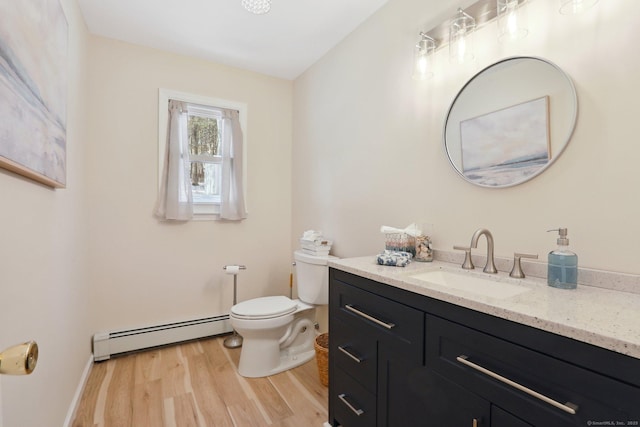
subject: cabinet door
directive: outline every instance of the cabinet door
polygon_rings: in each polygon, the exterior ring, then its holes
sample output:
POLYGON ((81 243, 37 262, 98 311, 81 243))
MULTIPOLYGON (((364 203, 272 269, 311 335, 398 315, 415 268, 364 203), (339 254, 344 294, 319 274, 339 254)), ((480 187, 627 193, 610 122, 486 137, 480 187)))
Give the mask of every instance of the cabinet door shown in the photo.
POLYGON ((490 406, 489 402, 435 373, 427 368, 410 363, 405 359, 395 357, 387 358, 384 351, 380 351, 380 363, 385 372, 380 372, 380 385, 378 399, 378 426, 395 427, 441 427, 445 426, 468 427, 489 427, 490 413, 490 406))
POLYGON ((492 405, 491 410, 491 427, 533 427, 532 425, 509 413, 494 405, 492 405))

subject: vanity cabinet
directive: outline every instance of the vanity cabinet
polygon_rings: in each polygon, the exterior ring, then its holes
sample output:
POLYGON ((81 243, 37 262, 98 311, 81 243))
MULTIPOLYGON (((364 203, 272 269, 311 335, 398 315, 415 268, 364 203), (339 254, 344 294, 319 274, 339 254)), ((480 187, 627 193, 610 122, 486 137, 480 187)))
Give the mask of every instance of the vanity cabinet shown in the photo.
POLYGON ((330 370, 329 379, 331 416, 334 420, 334 425, 353 426, 412 425, 413 415, 420 407, 421 401, 405 391, 411 387, 410 380, 413 371, 422 369, 424 358, 424 312, 337 280, 332 280, 330 293, 329 356, 330 370), (391 424, 385 420, 403 420, 391 424))
POLYGON ((329 422, 333 426, 353 427, 438 426, 501 427, 556 426, 618 425, 640 425, 640 360, 581 342, 400 289, 336 269, 330 268, 329 422))

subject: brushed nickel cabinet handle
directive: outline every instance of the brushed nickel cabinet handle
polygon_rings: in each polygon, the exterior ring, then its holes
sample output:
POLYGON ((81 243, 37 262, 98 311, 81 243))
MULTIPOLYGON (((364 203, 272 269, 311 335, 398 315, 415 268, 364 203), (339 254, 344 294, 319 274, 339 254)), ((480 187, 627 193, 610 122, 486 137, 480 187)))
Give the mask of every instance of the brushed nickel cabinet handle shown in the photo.
POLYGON ((338 397, 346 406, 358 416, 360 416, 365 413, 364 412, 364 411, 360 409, 356 409, 352 404, 347 401, 346 396, 345 394, 339 394, 338 397))
POLYGON ((514 388, 545 402, 570 414, 575 415, 579 406, 569 402, 563 404, 518 383, 496 373, 472 362, 468 360, 468 356, 464 355, 460 355, 455 359, 459 362, 473 369, 483 373, 514 388))
POLYGON ((353 354, 343 347, 342 346, 338 346, 338 348, 341 352, 345 354, 357 363, 360 363, 364 360, 359 357, 353 354))
POLYGON ((385 322, 378 319, 354 307, 353 305, 349 304, 345 304, 345 308, 350 311, 362 317, 375 323, 388 329, 392 329, 396 325, 393 323, 385 322))

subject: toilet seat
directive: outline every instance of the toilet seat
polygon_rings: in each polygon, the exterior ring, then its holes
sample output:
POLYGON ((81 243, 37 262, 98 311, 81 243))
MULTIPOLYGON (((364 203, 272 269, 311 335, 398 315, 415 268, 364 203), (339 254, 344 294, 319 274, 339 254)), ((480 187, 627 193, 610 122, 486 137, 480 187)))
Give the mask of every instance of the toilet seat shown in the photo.
POLYGON ((238 303, 231 308, 231 315, 237 318, 250 320, 269 319, 283 316, 294 312, 297 308, 296 302, 284 296, 269 296, 249 300, 238 303))

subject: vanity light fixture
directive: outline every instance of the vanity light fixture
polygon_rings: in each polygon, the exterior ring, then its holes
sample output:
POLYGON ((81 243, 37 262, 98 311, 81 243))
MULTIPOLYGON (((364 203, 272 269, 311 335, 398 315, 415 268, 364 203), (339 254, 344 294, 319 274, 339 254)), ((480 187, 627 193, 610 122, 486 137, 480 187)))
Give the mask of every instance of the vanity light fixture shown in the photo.
MULTIPOLYGON (((413 78, 417 80, 428 78, 432 74, 435 51, 443 48, 449 45, 450 62, 459 63, 474 59, 474 54, 472 45, 475 31, 496 20, 498 26, 499 40, 525 37, 528 33, 526 12, 528 0, 477 0, 464 9, 458 7, 456 15, 425 32, 420 32, 420 39, 414 49, 413 78), (433 42, 433 49, 430 45, 425 39, 433 42), (425 42, 427 47, 421 50, 425 42)), ((600 0, 558 0, 560 4, 560 14, 576 14, 588 10, 600 0)), ((242 0, 246 2, 251 0, 242 0)))
POLYGON ((497 0, 497 19, 499 39, 501 41, 508 39, 513 40, 524 38, 528 33, 525 4, 527 0, 497 0))
POLYGON ((414 49, 413 79, 418 80, 424 80, 433 76, 432 66, 433 54, 435 50, 435 40, 424 32, 420 32, 420 38, 414 49))
POLYGON ((451 21, 449 27, 449 48, 450 60, 461 64, 468 60, 472 60, 474 57, 472 42, 473 42, 472 35, 476 26, 476 22, 474 18, 468 14, 464 12, 462 8, 458 8, 458 12, 451 21))
POLYGON ((561 14, 578 14, 583 12, 589 9, 595 5, 599 0, 560 0, 560 8, 559 10, 561 14))
POLYGON ((270 11, 271 4, 271 0, 242 0, 241 2, 243 7, 248 11, 258 15, 265 14, 270 11))

